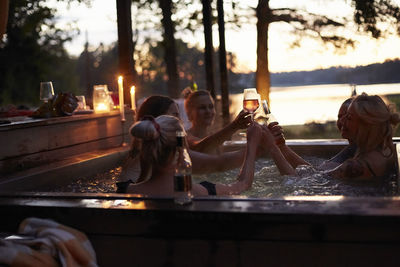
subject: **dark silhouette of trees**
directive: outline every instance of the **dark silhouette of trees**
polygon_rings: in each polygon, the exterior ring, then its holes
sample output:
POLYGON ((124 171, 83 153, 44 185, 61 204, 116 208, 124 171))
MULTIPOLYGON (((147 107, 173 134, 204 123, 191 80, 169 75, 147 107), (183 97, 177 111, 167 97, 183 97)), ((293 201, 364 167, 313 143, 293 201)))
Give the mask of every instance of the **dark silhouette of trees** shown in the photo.
POLYGON ((55 26, 54 16, 55 10, 42 5, 44 1, 14 0, 9 2, 9 14, 7 28, 7 34, 4 42, 0 41, 0 104, 12 103, 16 104, 39 103, 39 86, 41 81, 53 81, 54 88, 56 92, 65 91, 73 91, 78 88, 76 76, 65 74, 75 72, 75 63, 68 55, 63 45, 71 39, 77 33, 76 29, 61 30, 55 26))
POLYGON ((224 13, 223 0, 217 0, 218 22, 219 42, 220 40, 219 51, 219 63, 220 75, 221 93, 221 97, 223 120, 224 125, 226 125, 230 122, 229 105, 228 73, 227 66, 227 58, 225 44, 225 28, 224 13))
MULTIPOLYGON (((334 29, 340 27, 345 27, 349 22, 346 18, 336 19, 332 19, 326 16, 319 15, 304 11, 290 8, 283 8, 271 9, 269 6, 269 0, 259 0, 256 10, 257 24, 257 59, 256 86, 258 91, 263 99, 268 99, 270 87, 270 83, 268 63, 268 29, 270 24, 276 22, 285 22, 293 26, 297 33, 302 35, 315 36, 324 42, 333 44, 337 49, 342 49, 348 46, 354 46, 354 40, 336 34, 334 29)), ((354 8, 354 20, 359 27, 359 31, 371 34, 372 38, 378 38, 384 36, 388 32, 383 29, 381 22, 389 22, 395 26, 398 34, 400 34, 400 14, 399 7, 390 0, 352 0, 351 3, 354 8)))
MULTIPOLYGON (((101 45, 95 48, 82 53, 78 59, 77 69, 81 76, 80 88, 85 88, 87 82, 84 79, 84 71, 89 65, 90 79, 91 87, 95 84, 107 84, 110 90, 117 91, 115 74, 118 70, 118 48, 116 43, 115 43, 108 47, 101 45), (85 62, 88 58, 90 63, 85 62)), ((152 94, 167 94, 165 88, 166 78, 164 56, 164 48, 163 41, 159 41, 150 46, 145 57, 138 58, 136 62, 142 69, 138 74, 139 81, 143 89, 137 92, 137 97, 140 98, 148 96, 152 94)), ((199 88, 205 88, 206 84, 204 64, 204 57, 202 49, 196 47, 191 47, 180 39, 176 39, 177 61, 177 65, 179 66, 180 82, 183 87, 190 87, 194 81, 198 84, 199 88)), ((236 59, 233 55, 229 55, 229 61, 234 67, 236 59)), ((230 77, 235 77, 234 73, 230 73, 230 77)), ((219 71, 218 67, 215 71, 219 71)))
POLYGON ((163 44, 164 46, 164 56, 165 60, 168 79, 167 83, 169 96, 173 98, 178 98, 180 93, 179 88, 178 65, 177 67, 175 37, 174 38, 175 29, 174 23, 172 20, 172 0, 159 0, 159 5, 162 11, 162 19, 161 21, 163 26, 164 32, 163 36, 164 36, 163 44))
MULTIPOLYGON (((130 88, 133 84, 140 90, 140 85, 137 78, 137 72, 135 68, 134 51, 134 46, 132 28, 131 0, 116 0, 117 14, 118 36, 118 51, 119 67, 118 74, 123 76, 123 84, 125 88, 130 88)), ((130 94, 129 90, 124 90, 124 100, 125 104, 130 103, 131 101, 130 94)))

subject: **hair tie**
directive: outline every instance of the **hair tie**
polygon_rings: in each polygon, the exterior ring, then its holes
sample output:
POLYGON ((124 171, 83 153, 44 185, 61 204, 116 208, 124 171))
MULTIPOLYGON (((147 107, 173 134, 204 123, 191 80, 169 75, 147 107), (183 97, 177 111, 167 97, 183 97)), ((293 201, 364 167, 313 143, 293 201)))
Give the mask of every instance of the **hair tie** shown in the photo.
POLYGON ((153 116, 149 115, 146 115, 141 118, 142 121, 145 120, 151 121, 153 124, 153 125, 158 133, 159 135, 160 133, 160 126, 155 120, 153 116))

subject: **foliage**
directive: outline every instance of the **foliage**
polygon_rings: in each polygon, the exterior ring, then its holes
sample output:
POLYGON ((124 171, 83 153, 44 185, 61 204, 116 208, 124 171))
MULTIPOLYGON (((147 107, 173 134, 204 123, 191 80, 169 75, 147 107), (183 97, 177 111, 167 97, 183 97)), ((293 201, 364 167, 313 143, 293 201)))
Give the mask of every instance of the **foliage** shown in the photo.
POLYGON ((0 104, 12 103, 17 104, 37 104, 39 101, 39 85, 41 81, 53 81, 56 92, 67 91, 74 92, 77 87, 77 80, 75 74, 75 63, 68 55, 63 45, 71 39, 78 32, 74 29, 62 30, 56 27, 54 19, 55 10, 47 7, 42 3, 45 1, 14 0, 9 2, 9 15, 6 38, 0 44, 0 104))
POLYGON ((117 92, 118 91, 117 84, 117 77, 115 76, 118 71, 118 52, 117 41, 108 47, 107 47, 102 44, 100 44, 97 48, 90 50, 87 43, 85 50, 80 55, 77 60, 77 72, 79 76, 79 90, 89 97, 90 91, 93 90, 93 85, 106 84, 109 90, 117 92))
MULTIPOLYGON (((202 4, 200 0, 195 1, 181 0, 177 0, 173 1, 172 10, 172 25, 163 19, 162 14, 168 14, 168 9, 162 12, 161 8, 167 9, 169 5, 160 5, 160 0, 133 0, 134 20, 133 24, 134 30, 134 46, 139 44, 141 49, 135 51, 136 68, 138 72, 144 71, 146 76, 148 71, 153 68, 148 64, 151 57, 148 55, 152 49, 153 56, 157 55, 160 62, 155 61, 154 64, 159 66, 158 71, 161 72, 152 75, 157 75, 163 78, 158 81, 170 79, 169 87, 177 87, 178 81, 170 81, 176 79, 175 70, 175 64, 170 56, 173 54, 173 50, 179 50, 175 46, 179 44, 172 44, 171 40, 176 37, 177 39, 188 40, 190 33, 197 34, 203 30, 202 15, 202 4), (162 45, 163 49, 155 51, 154 48, 160 45, 160 39, 163 39, 162 45), (171 52, 168 56, 163 52, 168 50, 171 52), (176 33, 171 38, 171 34, 176 28, 176 33), (169 73, 170 78, 163 73, 169 73), (145 63, 144 67, 139 63, 145 63), (151 14, 151 19, 149 20, 149 14, 151 14)), ((247 16, 238 16, 238 14, 242 15, 242 13, 228 12, 225 17, 227 25, 240 26, 239 19, 247 16)), ((237 3, 237 0, 224 1, 226 6, 230 6, 231 11, 234 9, 242 10, 237 3)), ((181 91, 186 85, 186 80, 179 81, 181 91)), ((214 7, 212 19, 215 23, 217 15, 214 7)), ((164 88, 164 83, 154 85, 161 86, 164 88)), ((182 68, 179 61, 177 69, 182 68)), ((174 88, 170 88, 169 92, 174 91, 174 88)), ((179 76, 184 79, 181 72, 179 76)), ((179 55, 179 51, 175 52, 179 55)))
MULTIPOLYGON (((80 87, 82 91, 89 83, 91 88, 95 84, 107 84, 110 90, 117 91, 116 77, 113 75, 117 73, 118 65, 118 51, 117 44, 115 43, 108 47, 101 45, 96 48, 89 49, 81 54, 78 59, 77 68, 80 75, 80 87), (85 80, 86 71, 90 73, 89 77, 90 81, 85 80)), ((142 90, 136 93, 139 98, 155 94, 167 95, 166 79, 164 70, 165 66, 163 58, 163 47, 161 41, 151 46, 146 56, 142 58, 136 59, 136 63, 140 65, 139 78, 142 86, 142 90)), ((195 81, 199 89, 205 89, 205 75, 203 53, 196 45, 192 47, 180 39, 176 39, 178 68, 181 84, 183 88, 190 86, 195 81)), ((234 87, 240 77, 231 72, 229 76, 234 87)), ((236 59, 234 55, 228 54, 229 64, 234 66, 236 59)))
POLYGON ((359 26, 363 31, 371 33, 372 37, 377 38, 385 36, 389 33, 391 29, 385 29, 381 26, 388 23, 394 26, 396 30, 396 33, 400 35, 400 8, 391 0, 352 0, 352 4, 355 10, 354 16, 354 20, 359 26))

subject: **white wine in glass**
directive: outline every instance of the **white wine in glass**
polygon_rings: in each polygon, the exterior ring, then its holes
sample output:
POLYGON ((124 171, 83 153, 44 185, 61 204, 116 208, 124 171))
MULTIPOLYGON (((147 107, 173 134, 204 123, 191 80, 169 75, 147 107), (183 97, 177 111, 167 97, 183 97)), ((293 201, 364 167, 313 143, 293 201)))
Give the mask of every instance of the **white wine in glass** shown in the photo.
POLYGON ((254 112, 258 109, 259 105, 259 97, 257 92, 256 89, 244 89, 243 98, 243 106, 244 110, 248 111, 251 115, 252 121, 254 112))
POLYGON ((54 92, 52 82, 41 82, 40 85, 40 100, 44 101, 46 104, 48 101, 48 100, 53 98, 54 94, 54 92))

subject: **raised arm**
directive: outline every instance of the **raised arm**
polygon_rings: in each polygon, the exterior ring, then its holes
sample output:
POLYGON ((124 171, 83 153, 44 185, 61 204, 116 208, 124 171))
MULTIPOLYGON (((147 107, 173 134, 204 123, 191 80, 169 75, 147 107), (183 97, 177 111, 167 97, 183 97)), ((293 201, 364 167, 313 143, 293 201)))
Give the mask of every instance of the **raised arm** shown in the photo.
MULTIPOLYGON (((217 195, 225 195, 238 194, 245 190, 249 189, 252 184, 254 176, 255 161, 257 156, 257 148, 259 144, 262 134, 262 129, 258 124, 254 123, 248 128, 247 135, 247 143, 245 153, 245 157, 243 161, 242 166, 238 178, 235 183, 227 184, 216 184, 215 186, 217 195)), ((206 190, 199 185, 195 185, 193 189, 196 195, 207 195, 206 190)))
POLYGON ((275 139, 275 143, 285 158, 290 164, 293 168, 295 168, 299 165, 311 165, 296 153, 288 146, 286 144, 284 136, 282 127, 277 123, 279 122, 272 122, 272 123, 268 125, 268 128, 274 137, 275 139))
POLYGON ((279 147, 276 144, 276 139, 269 128, 264 126, 263 137, 261 144, 269 153, 271 157, 274 161, 277 167, 282 175, 290 175, 295 174, 295 171, 293 167, 290 163, 286 158, 279 147))
POLYGON ((235 120, 220 130, 215 133, 208 136, 200 140, 194 137, 188 136, 188 141, 190 149, 201 152, 208 153, 216 150, 214 149, 222 145, 225 140, 230 140, 233 134, 238 130, 247 128, 251 120, 248 112, 242 110, 235 119, 235 120))

